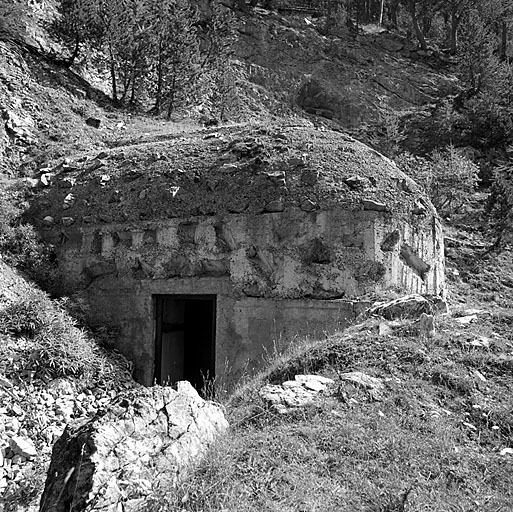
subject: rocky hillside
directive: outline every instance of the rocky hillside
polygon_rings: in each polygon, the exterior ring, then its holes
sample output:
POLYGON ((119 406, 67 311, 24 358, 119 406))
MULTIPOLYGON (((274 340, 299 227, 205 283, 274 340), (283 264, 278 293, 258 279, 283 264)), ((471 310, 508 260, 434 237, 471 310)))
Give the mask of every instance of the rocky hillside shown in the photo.
MULTIPOLYGON (((135 510, 295 510, 367 510, 376 512, 436 510, 508 510, 513 508, 511 461, 513 455, 511 385, 512 351, 510 293, 513 281, 509 253, 498 257, 482 254, 489 241, 480 235, 482 219, 471 217, 450 227, 448 276, 451 281, 449 300, 455 314, 430 320, 436 329, 420 330, 417 319, 365 320, 347 334, 315 342, 290 354, 277 354, 274 365, 225 403, 234 430, 209 456, 190 481, 173 488, 147 489, 147 498, 134 504, 135 510), (319 392, 320 400, 281 407, 258 391, 263 385, 300 389, 303 396, 319 392), (313 373, 322 376, 310 379, 294 376, 313 373)), ((373 29, 358 35, 325 36, 318 19, 258 10, 251 16, 238 18, 240 39, 233 64, 236 79, 230 123, 264 121, 250 136, 247 126, 201 128, 197 111, 191 111, 188 122, 172 123, 114 109, 105 95, 72 70, 65 69, 32 40, 5 38, 0 30, 0 185, 2 191, 20 178, 29 199, 35 189, 47 196, 47 205, 34 212, 41 228, 87 220, 92 204, 96 221, 113 222, 141 214, 156 218, 186 209, 190 214, 212 206, 209 199, 218 188, 218 205, 232 208, 241 198, 225 184, 247 177, 245 163, 262 159, 259 176, 263 196, 246 198, 251 208, 269 207, 268 184, 280 181, 281 160, 265 160, 265 144, 274 146, 302 173, 312 125, 349 129, 357 135, 390 111, 422 111, 458 89, 449 61, 438 54, 418 51, 407 38, 373 29), (204 180, 203 197, 163 206, 194 179, 204 180), (164 172, 179 150, 186 164, 191 151, 204 158, 204 169, 174 168, 171 174, 164 172), (284 128, 272 128, 270 119, 302 127, 303 136, 291 139, 284 128), (70 194, 69 185, 78 185, 81 194, 70 194), (145 172, 149 163, 158 171, 150 175, 145 172)), ((101 416, 138 388, 130 376, 131 364, 109 349, 109 329, 92 332, 80 324, 81 308, 71 301, 53 301, 18 272, 0 260, 0 512, 36 510, 43 489, 52 446, 68 424, 101 416)), ((347 165, 349 181, 321 189, 312 202, 330 201, 339 192, 351 203, 357 187, 370 185, 373 203, 401 210, 403 202, 421 195, 416 186, 401 176, 393 182, 398 195, 385 196, 354 163, 354 155, 348 150, 335 165, 347 165)), ((322 141, 309 157, 311 166, 323 166, 330 142, 329 134, 320 134, 322 141)), ((387 159, 361 146, 377 171, 388 168, 387 159)), ((380 172, 388 184, 394 177, 380 172)))
POLYGON ((257 9, 252 16, 240 20, 240 42, 237 46, 236 55, 245 71, 245 77, 256 97, 271 98, 295 111, 298 106, 300 115, 309 114, 334 121, 346 129, 356 129, 378 120, 380 115, 391 110, 398 112, 428 107, 458 89, 457 80, 451 73, 451 60, 442 54, 431 51, 423 52, 409 39, 371 25, 357 36, 345 30, 335 35, 324 35, 324 20, 301 15, 284 16, 275 12, 257 9))

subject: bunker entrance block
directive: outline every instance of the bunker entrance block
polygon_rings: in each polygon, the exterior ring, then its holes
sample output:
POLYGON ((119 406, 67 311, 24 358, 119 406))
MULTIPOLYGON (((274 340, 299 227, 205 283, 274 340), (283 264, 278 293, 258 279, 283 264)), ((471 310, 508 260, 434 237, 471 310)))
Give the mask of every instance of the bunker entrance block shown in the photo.
POLYGON ((68 167, 56 166, 51 185, 41 190, 31 212, 44 238, 55 246, 62 277, 68 290, 77 292, 89 303, 92 323, 115 324, 120 333, 115 346, 134 362, 136 379, 145 384, 185 378, 200 387, 204 377, 236 381, 242 372, 259 368, 267 355, 304 336, 319 337, 344 328, 365 306, 367 299, 386 292, 445 295, 442 224, 426 194, 389 159, 344 134, 306 127, 225 127, 176 137, 158 142, 109 150, 68 167))

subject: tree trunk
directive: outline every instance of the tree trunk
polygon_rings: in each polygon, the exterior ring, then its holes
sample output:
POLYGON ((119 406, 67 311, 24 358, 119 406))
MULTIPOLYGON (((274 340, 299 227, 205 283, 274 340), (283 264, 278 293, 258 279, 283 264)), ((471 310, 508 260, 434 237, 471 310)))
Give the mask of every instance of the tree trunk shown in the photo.
POLYGON ((389 21, 394 27, 398 28, 398 13, 400 5, 399 4, 399 0, 393 0, 389 3, 388 10, 388 15, 389 21))
POLYGON ((116 78, 115 65, 113 53, 112 46, 111 42, 109 42, 109 49, 110 67, 111 81, 112 93, 112 97, 114 104, 118 104, 117 91, 117 82, 116 78))
POLYGON ((66 65, 68 68, 72 66, 78 55, 80 46, 80 38, 78 32, 75 35, 75 44, 74 49, 71 55, 68 60, 67 59, 66 65))
POLYGON ((451 55, 455 55, 457 52, 457 33, 459 22, 459 18, 454 10, 453 10, 451 14, 451 18, 450 41, 450 51, 451 55))
POLYGON ((424 35, 421 30, 418 21, 415 6, 416 8, 416 0, 409 0, 409 6, 410 14, 414 30, 422 50, 427 51, 427 44, 424 35))
POLYGON ((159 113, 161 107, 163 84, 163 68, 162 41, 159 44, 159 51, 157 67, 157 88, 156 93, 155 104, 153 109, 155 113, 159 113))
POLYGON ((507 58, 507 44, 508 40, 507 21, 503 20, 501 24, 501 41, 499 51, 499 55, 501 62, 505 62, 507 58))

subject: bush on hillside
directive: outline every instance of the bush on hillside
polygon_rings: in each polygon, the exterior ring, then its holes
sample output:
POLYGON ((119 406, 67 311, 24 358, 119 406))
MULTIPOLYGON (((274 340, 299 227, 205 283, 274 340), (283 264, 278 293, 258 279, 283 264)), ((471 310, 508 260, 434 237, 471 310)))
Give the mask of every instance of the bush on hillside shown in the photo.
POLYGON ((403 153, 396 160, 399 167, 425 189, 436 208, 443 214, 450 214, 456 212, 466 201, 477 185, 479 167, 459 152, 452 145, 441 151, 434 151, 427 157, 414 156, 408 153, 403 153))
POLYGON ((489 211, 491 215, 492 222, 496 237, 495 248, 501 248, 511 243, 513 238, 513 145, 508 150, 509 156, 509 161, 505 162, 494 170, 494 179, 492 187, 492 191, 489 202, 489 211))
POLYGON ((57 270, 52 249, 43 243, 33 226, 23 221, 23 214, 27 206, 27 189, 18 185, 4 188, 0 187, 0 255, 5 263, 26 272, 31 278, 51 293, 58 293, 60 289, 60 282, 57 276, 57 270))
POLYGON ((81 377, 86 379, 107 378, 119 371, 86 330, 78 328, 75 321, 60 303, 53 302, 41 291, 33 289, 27 294, 0 311, 0 334, 4 339, 0 346, 0 373, 19 370, 30 370, 41 376, 53 378, 68 376, 81 377))

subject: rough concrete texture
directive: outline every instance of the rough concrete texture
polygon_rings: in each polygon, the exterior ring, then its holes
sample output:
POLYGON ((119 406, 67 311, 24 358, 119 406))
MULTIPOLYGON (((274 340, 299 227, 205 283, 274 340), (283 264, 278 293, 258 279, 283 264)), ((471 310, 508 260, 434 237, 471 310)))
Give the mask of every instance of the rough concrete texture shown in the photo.
POLYGON ((153 380, 154 342, 153 296, 159 294, 212 294, 217 296, 216 368, 240 369, 249 361, 250 367, 258 364, 263 348, 298 335, 317 335, 339 329, 360 312, 357 303, 366 296, 392 287, 415 293, 444 294, 443 241, 439 219, 431 203, 414 182, 398 170, 393 162, 344 134, 302 127, 234 127, 174 138, 157 143, 115 149, 79 162, 64 162, 44 175, 50 185, 44 186, 32 213, 46 239, 54 242, 67 287, 81 291, 91 304, 93 320, 113 322, 122 328, 118 348, 135 362, 138 379, 148 384, 153 380))
POLYGON ((220 433, 226 431, 228 424, 219 405, 202 400, 188 382, 178 382, 178 392, 169 387, 157 387, 133 391, 120 399, 102 415, 98 415, 93 419, 68 425, 62 436, 55 444, 44 492, 41 499, 40 512, 91 511, 114 512, 121 510, 142 510, 144 499, 151 495, 153 489, 176 484, 192 464, 202 455, 220 433))

